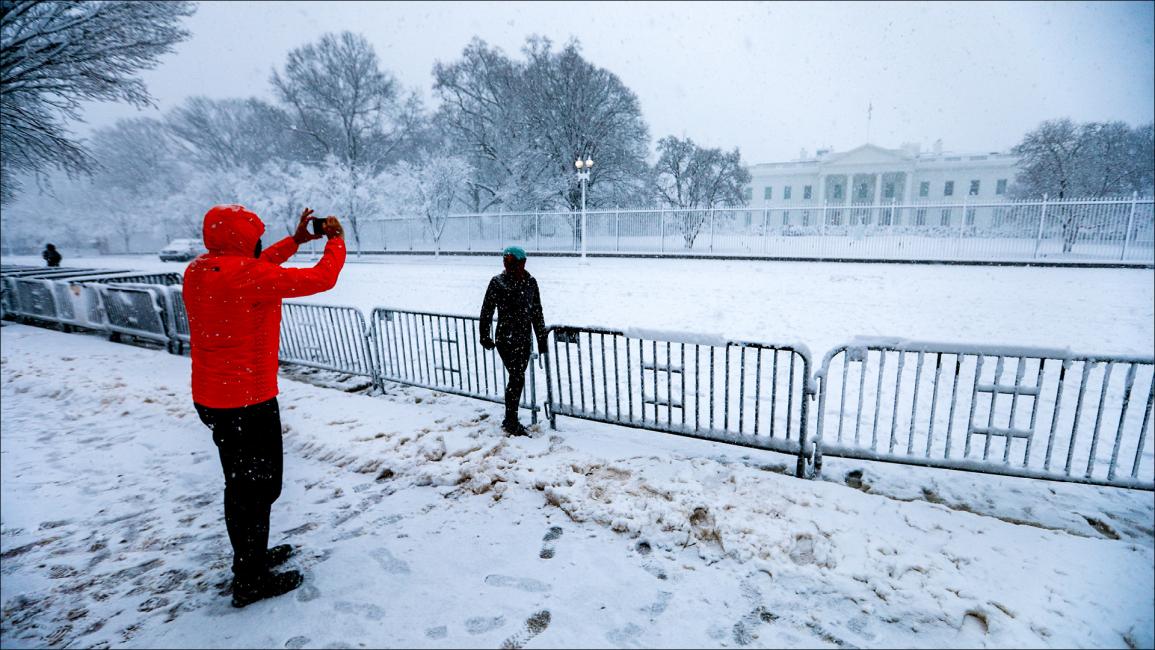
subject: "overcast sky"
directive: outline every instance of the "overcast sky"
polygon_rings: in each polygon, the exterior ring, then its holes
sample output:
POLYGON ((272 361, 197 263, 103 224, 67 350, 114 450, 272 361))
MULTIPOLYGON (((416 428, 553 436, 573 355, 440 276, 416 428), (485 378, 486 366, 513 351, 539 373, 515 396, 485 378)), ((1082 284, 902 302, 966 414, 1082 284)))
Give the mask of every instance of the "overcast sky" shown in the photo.
MULTIPOLYGON (((560 44, 577 37, 588 60, 613 72, 638 95, 653 140, 673 133, 712 146, 739 147, 747 163, 787 160, 823 145, 846 151, 867 141, 867 106, 873 105, 869 141, 890 148, 917 141, 927 148, 938 138, 952 151, 1004 151, 1044 119, 1151 121, 1155 115, 1155 55, 1153 2, 870 3, 476 2, 206 2, 187 23, 193 35, 144 77, 162 112, 191 96, 271 98, 270 70, 282 66, 288 51, 332 31, 350 30, 364 34, 375 47, 383 65, 434 106, 431 71, 435 61, 453 61, 474 35, 518 57, 527 35, 540 33, 560 44)), ((140 111, 124 105, 100 104, 86 110, 89 126, 78 128, 80 134, 128 115, 160 115, 157 110, 140 111)))

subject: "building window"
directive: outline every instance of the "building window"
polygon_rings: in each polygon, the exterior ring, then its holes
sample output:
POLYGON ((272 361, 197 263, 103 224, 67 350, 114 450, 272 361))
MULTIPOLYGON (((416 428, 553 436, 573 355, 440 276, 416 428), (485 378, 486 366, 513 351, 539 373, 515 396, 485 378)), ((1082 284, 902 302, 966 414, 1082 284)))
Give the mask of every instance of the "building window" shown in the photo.
POLYGON ((810 214, 808 210, 803 212, 802 219, 802 226, 810 226, 810 214))
POLYGON ((767 185, 764 189, 764 200, 772 200, 772 187, 767 185))
POLYGON ((978 196, 980 189, 980 180, 972 180, 970 183, 969 196, 978 196))
POLYGON ((803 196, 804 200, 812 200, 812 185, 805 185, 803 189, 803 196))
POLYGON ((925 226, 926 224, 927 208, 920 208, 916 210, 915 225, 920 226, 925 226))
POLYGON ((746 187, 744 190, 743 197, 746 201, 750 201, 752 198, 752 187, 746 187))
POLYGON ((975 220, 976 208, 967 208, 965 216, 965 224, 969 226, 974 226, 975 220))
POLYGON ((1007 179, 998 179, 996 187, 996 195, 1003 195, 1006 193, 1007 185, 1007 179))
POLYGON ((858 188, 858 199, 864 200, 868 198, 868 187, 866 183, 861 183, 858 188))
POLYGON ((952 196, 954 191, 954 181, 946 181, 944 185, 944 196, 952 196))
POLYGON ((783 211, 782 218, 782 225, 785 225, 783 226, 789 225, 789 211, 783 211))
POLYGON ((783 191, 783 200, 790 200, 791 198, 792 190, 791 186, 784 186, 783 191))
POLYGON ((842 199, 842 185, 836 183, 833 187, 833 199, 842 199))
POLYGON ((929 197, 930 182, 925 181, 920 183, 919 194, 920 197, 929 197))
POLYGON ((892 182, 884 184, 884 191, 883 193, 885 198, 894 198, 895 192, 895 184, 892 182))
POLYGON ((948 208, 942 210, 941 216, 940 225, 945 226, 949 226, 951 219, 951 210, 948 208))

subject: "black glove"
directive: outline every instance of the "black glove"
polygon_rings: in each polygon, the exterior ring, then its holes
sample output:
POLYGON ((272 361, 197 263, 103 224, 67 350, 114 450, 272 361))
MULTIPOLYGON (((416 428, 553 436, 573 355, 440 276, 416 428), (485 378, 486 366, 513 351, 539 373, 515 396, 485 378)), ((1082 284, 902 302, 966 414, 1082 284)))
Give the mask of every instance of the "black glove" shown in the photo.
POLYGON ((482 336, 480 340, 481 346, 487 350, 491 350, 495 348, 495 343, 491 337, 487 336, 482 336))
POLYGON ((548 352, 548 339, 543 337, 538 339, 537 344, 538 342, 538 352, 543 354, 548 352))

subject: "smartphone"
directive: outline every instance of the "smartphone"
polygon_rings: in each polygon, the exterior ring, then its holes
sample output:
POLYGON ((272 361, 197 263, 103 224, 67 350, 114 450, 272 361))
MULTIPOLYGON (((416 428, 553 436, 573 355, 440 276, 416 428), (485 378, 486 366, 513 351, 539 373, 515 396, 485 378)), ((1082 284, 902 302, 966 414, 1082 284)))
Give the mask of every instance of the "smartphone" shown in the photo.
POLYGON ((319 218, 314 217, 310 218, 310 226, 311 232, 316 236, 320 236, 324 234, 323 231, 324 218, 319 218))

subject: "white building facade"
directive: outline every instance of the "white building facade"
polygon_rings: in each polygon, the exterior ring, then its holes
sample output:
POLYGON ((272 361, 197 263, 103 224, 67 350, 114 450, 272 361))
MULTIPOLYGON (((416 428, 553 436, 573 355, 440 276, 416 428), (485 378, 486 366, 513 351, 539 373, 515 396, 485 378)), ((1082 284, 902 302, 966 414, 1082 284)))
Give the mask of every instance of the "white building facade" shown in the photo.
POLYGON ((908 145, 900 149, 886 149, 869 143, 839 154, 820 150, 814 157, 803 156, 797 161, 758 164, 748 167, 752 180, 745 192, 749 208, 772 210, 782 218, 782 225, 812 226, 824 222, 828 225, 855 225, 862 224, 921 226, 989 226, 1003 211, 982 206, 1009 202, 1007 192, 1018 170, 1016 157, 1007 153, 966 154, 919 151, 916 146, 908 145))

